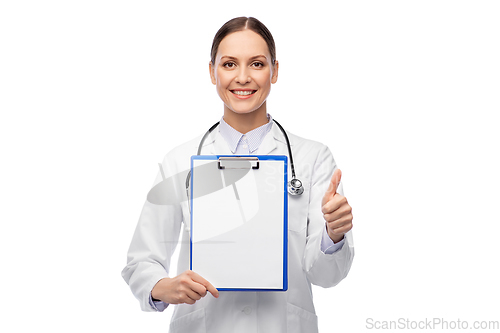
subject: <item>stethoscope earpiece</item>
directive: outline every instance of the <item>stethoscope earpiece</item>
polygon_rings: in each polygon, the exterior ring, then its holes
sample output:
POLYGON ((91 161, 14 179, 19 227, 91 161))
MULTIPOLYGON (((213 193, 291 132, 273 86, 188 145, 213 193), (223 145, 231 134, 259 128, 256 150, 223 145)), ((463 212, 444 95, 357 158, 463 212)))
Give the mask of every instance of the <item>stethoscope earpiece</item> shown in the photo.
POLYGON ((301 195, 304 191, 301 181, 295 178, 288 182, 288 193, 292 195, 301 195))

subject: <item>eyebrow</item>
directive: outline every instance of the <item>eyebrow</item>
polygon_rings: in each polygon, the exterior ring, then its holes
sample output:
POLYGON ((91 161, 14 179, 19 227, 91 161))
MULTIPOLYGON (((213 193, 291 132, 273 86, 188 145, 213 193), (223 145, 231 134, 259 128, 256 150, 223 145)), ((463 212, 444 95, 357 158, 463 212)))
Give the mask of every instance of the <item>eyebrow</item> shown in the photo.
MULTIPOLYGON (((221 60, 225 58, 227 58, 231 60, 237 60, 237 58, 236 57, 224 55, 224 56, 221 57, 221 60)), ((254 59, 262 57, 267 59, 265 55, 259 54, 260 55, 253 56, 249 59, 251 60, 255 60, 254 59)))

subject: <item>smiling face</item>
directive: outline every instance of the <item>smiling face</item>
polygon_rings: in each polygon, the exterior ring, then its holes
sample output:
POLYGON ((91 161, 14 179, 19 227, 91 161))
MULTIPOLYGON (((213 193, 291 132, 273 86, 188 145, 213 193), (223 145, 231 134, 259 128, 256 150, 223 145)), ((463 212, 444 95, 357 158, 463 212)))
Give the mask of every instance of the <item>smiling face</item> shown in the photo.
POLYGON ((264 39, 258 34, 250 30, 242 30, 228 35, 221 41, 215 60, 215 64, 210 63, 210 73, 212 82, 216 87, 218 93, 224 104, 224 114, 231 112, 238 114, 246 114, 254 112, 266 114, 266 100, 270 92, 271 85, 277 81, 278 71, 278 65, 277 60, 273 66, 268 47, 264 39))

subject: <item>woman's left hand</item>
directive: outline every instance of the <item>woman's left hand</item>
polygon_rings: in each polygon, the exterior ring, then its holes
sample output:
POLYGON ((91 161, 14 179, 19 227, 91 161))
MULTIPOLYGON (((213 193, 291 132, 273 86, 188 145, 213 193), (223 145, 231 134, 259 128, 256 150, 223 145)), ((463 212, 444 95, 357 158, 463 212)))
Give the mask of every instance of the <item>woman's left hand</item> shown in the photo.
POLYGON ((345 197, 337 193, 337 189, 341 179, 341 170, 336 169, 331 179, 331 181, 322 201, 322 210, 326 224, 328 234, 335 244, 336 243, 343 239, 345 233, 352 229, 352 218, 353 220, 352 210, 345 197))

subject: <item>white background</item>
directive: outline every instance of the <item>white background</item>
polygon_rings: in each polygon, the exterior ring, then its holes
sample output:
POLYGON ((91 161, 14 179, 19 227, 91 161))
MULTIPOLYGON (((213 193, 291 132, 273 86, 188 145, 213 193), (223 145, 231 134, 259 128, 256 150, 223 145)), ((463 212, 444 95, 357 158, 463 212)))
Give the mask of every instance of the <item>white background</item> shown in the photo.
POLYGON ((342 170, 345 193, 353 209, 356 255, 349 277, 333 289, 313 289, 321 332, 358 332, 367 330, 366 320, 421 320, 437 317, 449 321, 500 320, 498 255, 500 251, 499 177, 500 5, 497 1, 238 1, 98 1, 1 1, 0 8, 0 91, 1 192, 0 239, 2 306, 1 332, 35 332, 44 327, 53 332, 166 332, 170 314, 143 313, 120 274, 126 262, 126 253, 142 206, 164 154, 172 148, 202 133, 222 116, 222 104, 209 80, 208 65, 212 39, 219 27, 234 16, 255 16, 268 26, 275 38, 280 66, 279 79, 268 100, 268 111, 290 132, 328 144, 342 170))

